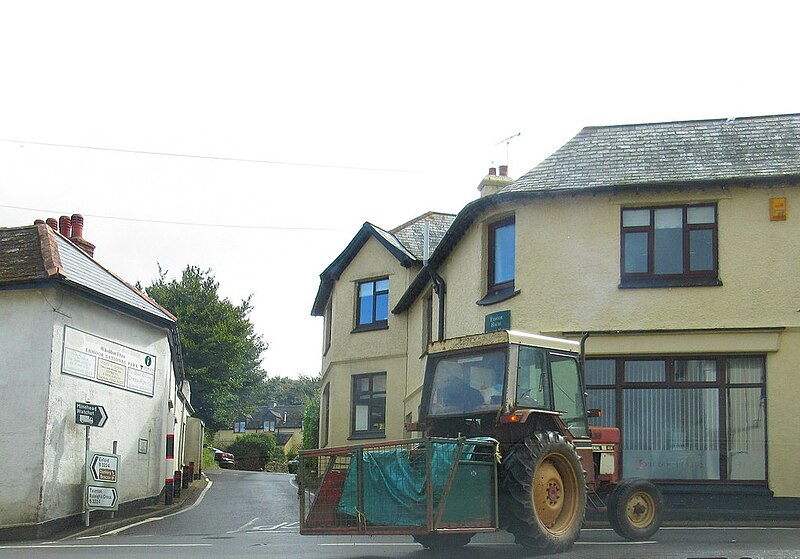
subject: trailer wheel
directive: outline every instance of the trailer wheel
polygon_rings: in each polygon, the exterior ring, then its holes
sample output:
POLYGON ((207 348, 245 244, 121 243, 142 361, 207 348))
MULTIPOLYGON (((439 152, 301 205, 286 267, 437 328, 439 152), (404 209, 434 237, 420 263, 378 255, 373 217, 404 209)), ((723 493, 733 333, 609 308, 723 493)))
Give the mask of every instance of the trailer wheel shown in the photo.
POLYGON ((414 542, 421 544, 424 548, 434 550, 443 550, 456 548, 465 546, 469 543, 474 534, 472 533, 455 533, 449 534, 434 533, 422 535, 413 535, 414 542))
POLYGON ((663 517, 664 504, 662 492, 650 481, 643 479, 629 479, 620 483, 611 495, 608 501, 608 518, 612 527, 620 536, 633 541, 646 539, 653 535, 660 527, 663 517))
POLYGON ((586 499, 586 488, 585 477, 580 458, 572 445, 560 434, 550 431, 537 433, 514 447, 504 461, 501 488, 508 531, 515 535, 517 543, 541 553, 557 553, 569 550, 577 539, 585 517, 586 499))

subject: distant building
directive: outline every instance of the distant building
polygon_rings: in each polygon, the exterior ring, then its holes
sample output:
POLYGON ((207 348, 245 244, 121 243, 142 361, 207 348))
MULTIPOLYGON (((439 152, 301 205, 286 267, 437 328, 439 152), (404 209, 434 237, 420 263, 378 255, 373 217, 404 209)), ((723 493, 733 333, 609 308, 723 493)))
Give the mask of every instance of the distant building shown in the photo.
POLYGON ((231 429, 217 431, 214 441, 217 446, 226 447, 234 442, 237 436, 247 433, 256 433, 265 432, 275 434, 278 446, 287 454, 300 449, 302 442, 302 431, 303 405, 280 405, 276 403, 271 403, 266 406, 260 406, 250 414, 240 417, 238 421, 235 421, 231 429))
POLYGON ((29 226, 0 229, 0 387, 0 450, 9 469, 0 479, 0 538, 41 537, 80 521, 84 506, 83 479, 85 468, 86 427, 77 423, 76 402, 103 405, 108 417, 104 427, 90 427, 90 451, 111 453, 115 444, 120 460, 117 488, 118 502, 124 506, 157 498, 171 474, 183 463, 187 425, 192 435, 189 449, 196 453, 190 460, 200 465, 197 441, 202 438, 202 426, 192 419, 189 388, 184 378, 175 317, 92 258, 94 247, 82 238, 83 217, 76 215, 29 226), (167 438, 174 436, 174 459, 167 459, 167 438))
POLYGON ((586 333, 589 406, 605 410, 595 424, 620 426, 623 434, 623 476, 652 478, 666 484, 695 485, 710 491, 719 485, 800 498, 800 481, 792 469, 800 444, 793 435, 796 396, 800 391, 800 375, 796 374, 800 341, 800 213, 800 115, 776 116, 586 128, 547 159, 514 182, 493 169, 480 185, 481 197, 464 207, 449 225, 425 266, 376 228, 366 226, 322 275, 312 314, 325 317, 321 428, 327 446, 411 436, 402 426, 417 419, 427 340, 502 327, 577 339, 586 333))

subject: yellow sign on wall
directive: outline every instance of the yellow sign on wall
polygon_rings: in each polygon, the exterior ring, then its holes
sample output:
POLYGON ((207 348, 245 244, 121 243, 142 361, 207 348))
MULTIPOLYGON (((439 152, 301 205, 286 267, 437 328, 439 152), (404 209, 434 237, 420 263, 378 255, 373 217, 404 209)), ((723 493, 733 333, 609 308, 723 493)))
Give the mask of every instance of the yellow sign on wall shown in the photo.
POLYGON ((770 198, 770 221, 785 221, 787 216, 787 209, 786 198, 782 197, 778 198, 770 198))

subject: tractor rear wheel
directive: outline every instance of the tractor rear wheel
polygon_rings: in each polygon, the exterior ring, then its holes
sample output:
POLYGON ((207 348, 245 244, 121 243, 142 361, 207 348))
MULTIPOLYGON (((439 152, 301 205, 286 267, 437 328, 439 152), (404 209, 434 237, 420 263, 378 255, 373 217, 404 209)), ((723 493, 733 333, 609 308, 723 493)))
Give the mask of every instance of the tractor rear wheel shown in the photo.
POLYGON ((618 485, 608 500, 608 518, 612 527, 620 536, 633 541, 646 539, 653 535, 660 527, 663 517, 664 504, 662 492, 650 481, 643 479, 630 479, 622 482, 618 485))
POLYGON ((547 431, 536 433, 514 447, 503 462, 503 472, 501 482, 503 505, 508 531, 514 534, 517 542, 540 553, 557 553, 569 550, 577 539, 585 517, 586 499, 586 489, 585 476, 580 459, 572 444, 558 433, 547 431))
POLYGON ((472 533, 454 533, 450 534, 432 533, 433 534, 417 535, 413 536, 414 542, 421 544, 425 549, 440 550, 452 549, 465 546, 469 543, 474 534, 472 533))

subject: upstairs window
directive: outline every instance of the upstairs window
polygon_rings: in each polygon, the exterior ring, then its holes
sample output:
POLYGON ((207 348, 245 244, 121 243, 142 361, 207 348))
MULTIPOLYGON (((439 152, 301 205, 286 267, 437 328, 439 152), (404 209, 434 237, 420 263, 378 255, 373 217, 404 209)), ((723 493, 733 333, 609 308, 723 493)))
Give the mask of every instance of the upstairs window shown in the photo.
POLYGON ((384 328, 388 328, 389 298, 389 278, 379 279, 359 282, 357 288, 356 331, 363 330, 371 330, 384 328))
POLYGON ((513 290, 515 277, 515 220, 513 216, 490 225, 488 233, 489 239, 488 272, 487 292, 492 293, 504 290, 513 290))
POLYGON ((703 285, 721 285, 718 278, 717 243, 717 209, 715 204, 649 208, 631 208, 622 210, 621 223, 621 287, 669 287, 703 285))

